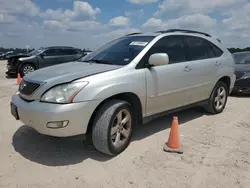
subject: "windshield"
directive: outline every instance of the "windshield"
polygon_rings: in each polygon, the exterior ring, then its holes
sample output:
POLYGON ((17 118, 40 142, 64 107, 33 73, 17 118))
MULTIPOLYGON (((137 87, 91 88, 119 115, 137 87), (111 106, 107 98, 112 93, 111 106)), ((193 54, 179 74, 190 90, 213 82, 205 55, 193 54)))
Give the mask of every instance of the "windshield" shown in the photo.
POLYGON ((145 47, 154 37, 155 36, 128 36, 117 39, 116 39, 106 44, 100 48, 94 51, 80 59, 80 61, 92 61, 96 63, 110 64, 117 65, 126 65, 130 63, 145 47))
POLYGON ((43 48, 39 48, 39 49, 31 51, 31 52, 27 54, 31 56, 33 55, 36 55, 40 53, 45 49, 43 48))
POLYGON ((233 54, 235 59, 235 63, 238 64, 243 64, 246 62, 242 60, 249 59, 250 59, 250 52, 248 53, 237 53, 233 54))

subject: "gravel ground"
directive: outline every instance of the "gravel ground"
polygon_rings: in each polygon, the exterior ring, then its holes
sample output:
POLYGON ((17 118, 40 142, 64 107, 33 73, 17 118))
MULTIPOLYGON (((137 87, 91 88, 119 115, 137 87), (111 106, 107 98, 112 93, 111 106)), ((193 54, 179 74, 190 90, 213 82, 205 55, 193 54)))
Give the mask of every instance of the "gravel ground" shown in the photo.
POLYGON ((250 97, 230 97, 226 109, 222 114, 214 116, 205 115, 200 109, 192 109, 180 112, 176 114, 179 118, 181 141, 184 151, 182 155, 163 152, 162 147, 168 138, 172 117, 168 116, 156 120, 145 125, 138 126, 134 133, 133 140, 129 147, 119 156, 112 158, 106 156, 98 152, 90 146, 84 146, 79 140, 60 139, 41 135, 32 129, 15 120, 11 115, 9 105, 11 95, 17 90, 16 79, 5 79, 6 62, 0 61, 0 174, 0 187, 21 188, 58 188, 68 187, 101 188, 132 188, 136 187, 145 188, 166 188, 170 187, 187 188, 250 188, 250 97))

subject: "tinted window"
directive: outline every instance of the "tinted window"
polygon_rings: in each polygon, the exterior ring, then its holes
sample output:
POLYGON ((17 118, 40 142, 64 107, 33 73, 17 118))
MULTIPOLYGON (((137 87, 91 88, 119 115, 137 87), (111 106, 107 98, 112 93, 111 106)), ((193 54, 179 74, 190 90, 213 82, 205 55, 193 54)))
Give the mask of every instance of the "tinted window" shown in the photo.
POLYGON ((250 51, 249 53, 243 52, 245 53, 234 53, 233 55, 235 59, 235 63, 238 64, 249 64, 246 62, 249 62, 250 58, 250 51))
POLYGON ((43 48, 39 48, 39 49, 31 51, 28 55, 30 55, 30 56, 39 54, 43 51, 45 50, 43 48))
POLYGON ((167 53, 169 57, 169 64, 174 63, 182 62, 186 61, 185 51, 184 44, 181 37, 177 36, 167 36, 169 37, 165 37, 156 42, 156 43, 148 52, 143 59, 143 61, 148 61, 149 58, 152 54, 157 53, 167 53))
POLYGON ((216 57, 220 57, 223 53, 223 51, 215 45, 210 42, 208 42, 214 53, 216 57))
POLYGON ((60 49, 59 52, 60 50, 60 55, 73 55, 77 54, 77 51, 73 49, 60 49))
POLYGON ((121 65, 126 65, 130 63, 147 45, 154 37, 155 36, 127 36, 112 41, 98 49, 85 56, 80 60, 83 61, 90 61, 108 64, 121 65))
POLYGON ((43 53, 47 56, 55 56, 57 54, 55 49, 49 49, 47 50, 43 53))
POLYGON ((244 60, 244 64, 250 64, 250 56, 248 57, 244 60))
POLYGON ((188 46, 190 58, 190 60, 199 60, 204 59, 211 58, 215 57, 215 55, 212 49, 209 45, 207 41, 201 38, 195 37, 186 36, 186 39, 188 46))

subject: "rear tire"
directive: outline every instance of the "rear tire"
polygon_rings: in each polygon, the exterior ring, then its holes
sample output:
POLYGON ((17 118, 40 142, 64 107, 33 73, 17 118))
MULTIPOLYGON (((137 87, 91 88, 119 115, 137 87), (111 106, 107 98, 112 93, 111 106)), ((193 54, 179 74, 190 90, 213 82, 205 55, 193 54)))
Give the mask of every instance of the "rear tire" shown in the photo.
POLYGON ((209 113, 213 114, 217 114, 222 113, 226 105, 228 96, 229 95, 229 91, 228 87, 224 82, 220 81, 219 80, 215 86, 212 92, 208 101, 208 103, 205 107, 205 110, 209 113))
POLYGON ((121 153, 127 148, 130 143, 132 134, 132 128, 134 121, 133 112, 130 104, 125 101, 117 100, 110 100, 103 104, 103 105, 98 111, 95 118, 93 126, 92 135, 93 144, 97 150, 108 155, 116 155, 121 153))

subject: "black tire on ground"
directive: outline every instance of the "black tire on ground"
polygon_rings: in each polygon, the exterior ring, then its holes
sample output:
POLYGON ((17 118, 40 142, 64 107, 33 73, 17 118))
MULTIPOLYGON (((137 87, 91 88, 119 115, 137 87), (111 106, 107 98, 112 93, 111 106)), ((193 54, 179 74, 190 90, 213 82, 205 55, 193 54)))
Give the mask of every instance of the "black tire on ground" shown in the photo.
POLYGON ((213 114, 218 114, 222 112, 225 108, 227 101, 229 93, 229 91, 228 87, 224 82, 220 81, 215 85, 215 86, 212 92, 208 101, 208 103, 209 104, 205 105, 205 109, 208 113, 213 114), (224 88, 225 92, 225 98, 226 96, 224 104, 221 109, 216 109, 215 99, 217 95, 217 92, 219 88, 224 88))
POLYGON ((96 149, 99 151, 108 155, 116 155, 122 152, 127 148, 130 143, 132 135, 132 130, 134 122, 134 117, 131 105, 125 101, 119 100, 110 100, 103 104, 96 114, 93 124, 92 137, 93 143, 96 149), (126 110, 130 113, 132 122, 130 131, 131 130, 128 137, 126 141, 121 147, 117 148, 112 144, 111 135, 111 130, 112 126, 117 114, 117 113, 122 110, 126 110))
POLYGON ((29 67, 29 66, 35 70, 36 70, 36 68, 33 64, 27 63, 22 65, 21 66, 19 69, 20 72, 19 72, 21 76, 21 77, 25 76, 25 75, 24 71, 25 67, 29 67))

